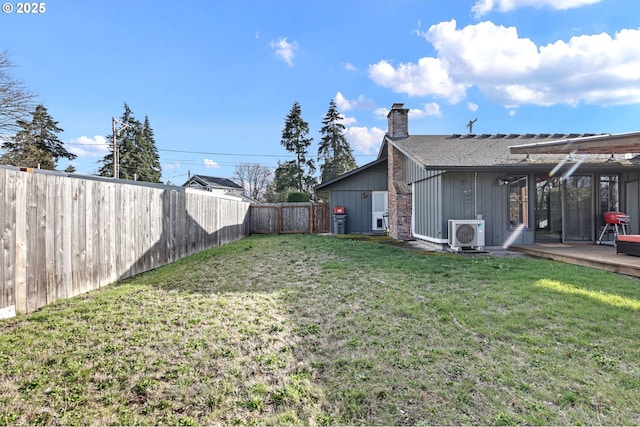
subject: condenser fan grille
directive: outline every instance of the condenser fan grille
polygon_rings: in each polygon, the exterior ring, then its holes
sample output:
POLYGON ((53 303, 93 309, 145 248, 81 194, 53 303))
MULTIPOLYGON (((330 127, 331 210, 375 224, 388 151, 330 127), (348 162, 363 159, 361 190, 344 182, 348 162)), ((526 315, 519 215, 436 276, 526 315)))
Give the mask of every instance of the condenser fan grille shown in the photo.
POLYGON ((459 224, 455 230, 456 236, 457 241, 463 244, 468 244, 473 242, 475 238, 476 230, 472 225, 468 224, 459 224))

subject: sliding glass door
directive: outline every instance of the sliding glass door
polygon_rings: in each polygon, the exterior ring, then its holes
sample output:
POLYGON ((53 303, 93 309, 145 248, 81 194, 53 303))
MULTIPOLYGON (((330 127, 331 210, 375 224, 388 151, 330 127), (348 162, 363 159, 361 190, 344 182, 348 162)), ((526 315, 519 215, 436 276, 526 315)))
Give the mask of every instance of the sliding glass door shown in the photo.
POLYGON ((574 175, 563 180, 559 178, 546 175, 538 175, 536 179, 535 236, 537 242, 594 241, 594 232, 596 225, 594 221, 593 184, 593 177, 589 175, 574 175))
POLYGON ((564 241, 594 241, 593 237, 595 228, 594 219, 593 188, 593 180, 591 176, 584 176, 574 175, 564 180, 565 190, 565 215, 564 228, 565 232, 564 241))
POLYGON ((561 181, 557 178, 546 175, 536 176, 536 194, 535 217, 535 240, 538 242, 562 242, 562 210, 561 187, 561 181))

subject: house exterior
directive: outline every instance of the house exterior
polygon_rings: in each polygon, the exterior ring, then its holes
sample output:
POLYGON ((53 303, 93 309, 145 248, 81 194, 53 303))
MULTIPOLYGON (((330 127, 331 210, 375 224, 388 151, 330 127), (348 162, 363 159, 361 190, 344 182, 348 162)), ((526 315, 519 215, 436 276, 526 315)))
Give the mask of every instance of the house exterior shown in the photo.
MULTIPOLYGON (((388 232, 392 237, 405 240, 419 239, 442 245, 449 244, 449 220, 484 220, 484 246, 500 246, 513 236, 512 244, 532 244, 542 242, 597 242, 603 223, 603 213, 611 211, 621 211, 630 215, 632 232, 640 230, 640 157, 617 150, 605 155, 607 135, 578 134, 410 135, 408 131, 408 110, 395 103, 388 115, 388 129, 381 146, 377 160, 356 170, 318 186, 317 190, 327 192, 332 206, 341 203, 346 207, 347 220, 354 224, 365 223, 374 213, 374 201, 370 200, 369 212, 352 205, 356 197, 346 197, 347 192, 364 194, 376 191, 384 192, 381 185, 365 189, 365 182, 371 182, 374 165, 379 169, 386 162, 387 178, 388 232), (578 149, 582 141, 590 141, 597 138, 605 148, 593 153, 578 149), (571 151, 557 149, 563 140, 576 144, 571 151)), ((374 226, 368 230, 353 227, 346 232, 375 232, 374 226)))
POLYGON ((259 203, 259 202, 245 195, 243 187, 231 180, 226 178, 216 177, 201 175, 192 175, 182 186, 211 192, 216 194, 237 197, 251 203, 259 203))
MULTIPOLYGON (((388 174, 387 157, 382 157, 361 167, 340 176, 332 180, 316 186, 316 193, 328 197, 332 213, 335 206, 344 206, 346 210, 345 232, 357 234, 378 233, 384 233, 387 227, 387 199, 388 174)), ((331 221, 331 232, 336 233, 333 221, 331 221)))

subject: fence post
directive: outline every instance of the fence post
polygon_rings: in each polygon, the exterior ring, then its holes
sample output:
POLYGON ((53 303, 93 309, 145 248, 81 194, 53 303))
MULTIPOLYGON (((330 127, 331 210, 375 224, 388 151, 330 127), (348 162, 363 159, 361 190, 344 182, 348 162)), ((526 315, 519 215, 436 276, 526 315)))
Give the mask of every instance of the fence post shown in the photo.
POLYGON ((282 206, 277 206, 276 209, 276 234, 281 234, 282 228, 281 218, 282 212, 282 206))
POLYGON ((27 283, 26 279, 27 249, 27 224, 26 211, 27 179, 32 175, 28 174, 19 173, 16 178, 15 227, 15 264, 14 268, 15 286, 14 291, 16 312, 27 313, 27 283))

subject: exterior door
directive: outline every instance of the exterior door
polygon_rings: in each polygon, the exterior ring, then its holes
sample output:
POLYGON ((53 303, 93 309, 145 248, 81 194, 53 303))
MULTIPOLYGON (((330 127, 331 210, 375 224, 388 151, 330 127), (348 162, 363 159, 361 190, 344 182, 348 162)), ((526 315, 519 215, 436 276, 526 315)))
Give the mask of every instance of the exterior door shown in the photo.
POLYGON ((593 241, 595 226, 594 210, 593 177, 588 175, 574 175, 562 180, 556 177, 550 177, 546 176, 536 176, 535 238, 536 242, 593 241))
POLYGON ((594 223, 593 194, 593 180, 592 176, 581 175, 574 175, 565 179, 565 204, 564 241, 593 241, 595 225, 594 223))
POLYGON ((538 242, 561 242, 563 229, 562 204, 562 187, 560 179, 546 175, 536 176, 535 227, 535 240, 538 242))
POLYGON ((388 192, 384 191, 372 191, 372 231, 385 231, 388 227, 388 192))

